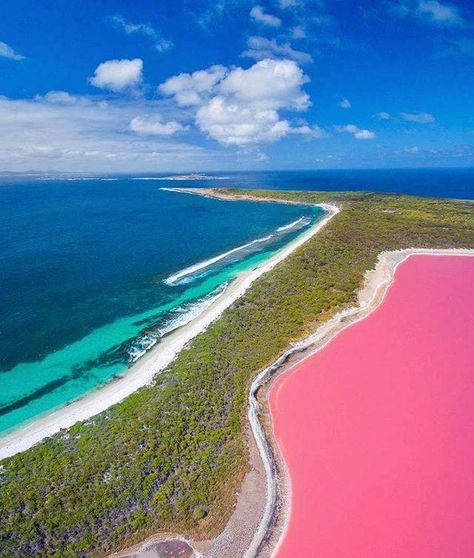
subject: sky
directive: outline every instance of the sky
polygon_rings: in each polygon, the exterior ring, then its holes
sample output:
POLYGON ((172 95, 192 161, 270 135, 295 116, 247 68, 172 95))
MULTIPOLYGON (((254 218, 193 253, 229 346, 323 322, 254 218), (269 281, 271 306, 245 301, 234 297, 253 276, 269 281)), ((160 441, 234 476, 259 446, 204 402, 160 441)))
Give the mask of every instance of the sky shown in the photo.
POLYGON ((474 166, 474 3, 470 0, 448 2, 443 0, 138 0, 2 0, 0 7, 0 171, 67 171, 109 173, 239 170, 474 166))

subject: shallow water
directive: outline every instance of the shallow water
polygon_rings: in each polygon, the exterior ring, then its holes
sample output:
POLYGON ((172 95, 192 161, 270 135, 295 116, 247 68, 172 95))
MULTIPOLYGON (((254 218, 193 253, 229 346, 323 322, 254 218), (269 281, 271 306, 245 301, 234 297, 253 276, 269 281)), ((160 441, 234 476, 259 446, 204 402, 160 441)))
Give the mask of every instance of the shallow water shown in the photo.
POLYGON ((39 180, 26 183, 16 181, 0 185, 0 233, 2 240, 0 291, 0 430, 5 430, 74 399, 126 370, 130 364, 168 332, 187 321, 214 298, 238 272, 254 266, 296 236, 309 225, 309 219, 288 229, 277 231, 303 217, 317 218, 322 212, 314 208, 245 202, 228 202, 163 191, 147 181, 49 181, 39 180), (180 271, 198 266, 169 285, 166 280, 180 271))

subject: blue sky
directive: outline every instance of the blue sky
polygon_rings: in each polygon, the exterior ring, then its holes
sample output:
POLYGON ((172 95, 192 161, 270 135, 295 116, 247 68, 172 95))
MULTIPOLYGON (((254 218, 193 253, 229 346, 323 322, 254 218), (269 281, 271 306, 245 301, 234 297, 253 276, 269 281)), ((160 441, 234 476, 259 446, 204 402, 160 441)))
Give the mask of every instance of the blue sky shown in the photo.
POLYGON ((340 0, 134 0, 68 0, 6 0, 0 4, 0 170, 44 170, 110 172, 309 168, 364 168, 474 165, 474 5, 471 1, 415 0, 344 1, 340 0))

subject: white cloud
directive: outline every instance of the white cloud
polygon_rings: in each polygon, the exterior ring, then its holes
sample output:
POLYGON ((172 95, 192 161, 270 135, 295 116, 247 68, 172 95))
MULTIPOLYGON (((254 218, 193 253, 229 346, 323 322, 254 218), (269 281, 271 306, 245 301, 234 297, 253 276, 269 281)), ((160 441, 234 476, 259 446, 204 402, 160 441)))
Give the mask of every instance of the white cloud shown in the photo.
POLYGON ((400 115, 404 120, 421 124, 427 124, 435 122, 435 118, 432 114, 423 112, 417 113, 411 113, 401 112, 400 115))
POLYGON ((219 92, 240 102, 247 102, 273 109, 290 108, 300 111, 308 109, 310 103, 309 96, 300 88, 310 80, 295 62, 290 60, 261 60, 246 70, 239 67, 232 70, 219 85, 219 92))
POLYGON ((391 115, 387 112, 384 111, 373 114, 375 115, 373 116, 379 120, 389 120, 391 119, 391 115))
POLYGON ((215 65, 205 70, 200 70, 190 74, 184 73, 171 77, 158 87, 158 91, 165 95, 174 97, 179 106, 199 106, 203 101, 213 90, 216 84, 224 78, 227 72, 227 68, 219 65, 215 65))
POLYGON ((242 56, 259 60, 267 58, 282 58, 294 60, 301 64, 310 63, 314 59, 307 53, 293 49, 289 43, 279 43, 274 39, 270 39, 258 36, 251 36, 247 41, 247 49, 242 54, 242 56))
POLYGON ((463 25, 464 21, 458 7, 454 4, 437 0, 403 0, 390 3, 390 11, 395 15, 399 17, 409 17, 418 19, 426 23, 443 26, 456 26, 463 25))
POLYGON ((174 46, 172 41, 164 38, 159 31, 157 31, 154 27, 147 23, 140 23, 136 24, 128 22, 120 15, 115 15, 111 17, 111 19, 115 26, 123 30, 127 35, 134 34, 139 34, 145 36, 153 42, 155 49, 159 52, 164 52, 170 49, 174 46))
POLYGON ((339 103, 339 106, 344 109, 349 109, 351 108, 351 104, 349 100, 346 98, 339 103))
POLYGON ((296 25, 296 26, 292 28, 291 33, 293 39, 297 40, 306 38, 306 32, 303 26, 301 25, 296 25))
POLYGON ((4 42, 0 41, 0 57, 6 58, 9 59, 16 61, 20 61, 25 59, 25 56, 22 55, 15 51, 14 49, 4 42))
POLYGON ((453 4, 439 2, 438 0, 419 0, 417 8, 418 12, 422 17, 426 17, 433 22, 441 24, 458 25, 462 23, 462 19, 458 7, 453 4))
POLYGON ((197 111, 196 121, 201 130, 207 133, 211 137, 223 144, 230 145, 247 145, 253 143, 276 141, 289 133, 290 125, 287 120, 280 120, 278 112, 273 109, 261 109, 236 103, 230 103, 225 97, 217 96, 212 99, 197 111))
POLYGON ((250 12, 250 16, 256 21, 265 25, 273 27, 279 27, 281 24, 281 19, 273 15, 266 13, 262 6, 257 5, 252 8, 250 12))
POLYGON ((90 78, 90 83, 98 88, 110 90, 116 92, 120 92, 129 89, 135 88, 141 84, 142 80, 143 61, 138 58, 131 60, 126 59, 118 60, 111 60, 101 63, 96 69, 92 78, 90 78))
POLYGON ((174 134, 188 129, 188 127, 183 126, 180 122, 173 120, 164 123, 159 116, 152 117, 146 116, 148 117, 134 117, 130 123, 130 129, 138 134, 146 135, 169 136, 174 135, 174 134))
POLYGON ((67 92, 63 91, 51 91, 42 97, 38 96, 37 99, 38 100, 44 99, 46 101, 55 104, 67 104, 65 105, 76 104, 80 99, 80 97, 72 95, 67 92))
POLYGON ((195 121, 200 130, 221 144, 242 146, 275 141, 289 134, 294 133, 315 137, 320 133, 318 127, 300 126, 293 126, 287 118, 281 118, 279 111, 306 111, 310 104, 309 96, 301 88, 309 80, 295 61, 286 60, 263 59, 247 69, 238 67, 230 69, 219 66, 191 74, 182 74, 169 79, 158 88, 163 93, 173 96, 179 105, 197 106, 195 121))
POLYGON ((133 98, 105 100, 101 97, 76 96, 65 92, 51 92, 42 97, 16 100, 0 97, 0 170, 48 170, 102 172, 157 169, 157 163, 162 168, 175 169, 177 165, 190 169, 211 164, 220 155, 197 146, 179 142, 161 132, 169 132, 177 126, 166 101, 148 101, 141 98, 133 98), (141 123, 148 122, 152 125, 159 121, 166 128, 138 132, 141 123), (168 114, 167 122, 158 119, 160 114, 168 114), (129 126, 135 117, 136 133, 129 126))
POLYGON ((352 134, 356 140, 366 140, 375 138, 375 133, 366 129, 361 129, 356 126, 352 124, 341 126, 336 126, 336 130, 339 132, 343 132, 352 134))
POLYGON ((302 0, 279 0, 279 4, 281 9, 284 9, 292 7, 300 6, 304 3, 303 2, 302 0))
POLYGON ((314 138, 318 139, 330 137, 330 134, 325 130, 319 126, 315 125, 313 126, 309 126, 305 123, 304 125, 292 127, 289 133, 296 134, 306 136, 310 138, 314 138))

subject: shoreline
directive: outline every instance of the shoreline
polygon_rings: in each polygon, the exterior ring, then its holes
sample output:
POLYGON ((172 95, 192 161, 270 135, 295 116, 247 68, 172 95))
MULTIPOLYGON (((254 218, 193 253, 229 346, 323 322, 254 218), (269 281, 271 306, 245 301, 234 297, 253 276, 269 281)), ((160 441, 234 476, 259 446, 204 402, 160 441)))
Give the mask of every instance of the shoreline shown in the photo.
POLYGON ((285 352, 271 365, 262 371, 252 383, 249 395, 249 411, 248 415, 252 430, 263 442, 264 453, 262 457, 270 474, 266 479, 270 488, 267 494, 265 523, 261 522, 255 534, 253 547, 244 554, 245 558, 258 557, 274 557, 284 538, 291 512, 291 480, 285 463, 274 436, 273 423, 268 404, 268 396, 278 378, 304 360, 319 352, 342 331, 364 319, 382 304, 389 289, 393 283, 398 266, 411 256, 453 256, 474 257, 474 249, 425 249, 411 248, 380 253, 374 269, 366 271, 363 284, 358 293, 358 304, 337 314, 323 324, 312 334, 285 352), (259 389, 264 389, 263 401, 259 401, 259 389))
MULTIPOLYGON (((285 441, 277 442, 275 431, 275 419, 281 425, 283 420, 274 416, 270 403, 271 399, 275 400, 277 389, 285 382, 286 372, 299 372, 301 365, 308 373, 308 367, 319 352, 327 347, 331 342, 335 342, 338 335, 350 327, 370 318, 376 310, 382 311, 382 306, 392 288, 401 280, 397 274, 399 266, 410 259, 443 259, 452 260, 453 268, 455 259, 474 258, 474 249, 421 249, 411 248, 398 250, 381 252, 374 268, 365 273, 364 280, 358 293, 358 304, 341 312, 316 330, 313 334, 307 337, 296 350, 301 348, 302 352, 294 359, 284 363, 272 373, 271 367, 262 372, 270 373, 262 385, 264 394, 253 394, 264 405, 259 420, 264 425, 264 429, 277 473, 272 479, 279 494, 279 516, 275 524, 270 526, 269 543, 263 547, 262 551, 251 555, 260 557, 276 557, 285 539, 293 513, 292 504, 299 501, 299 516, 301 520, 301 477, 299 488, 299 500, 292 501, 292 478, 283 456, 286 449, 280 447, 285 441), (332 327, 326 327, 331 321, 332 327)), ((296 389, 302 389, 302 386, 296 387, 293 380, 293 396, 296 389)), ((292 544, 295 540, 295 534, 292 530, 292 544)), ((419 289, 426 289, 423 283, 419 289)), ((331 350, 334 356, 335 351, 334 346, 331 350)), ((287 554, 288 547, 284 546, 287 554)))
MULTIPOLYGON (((474 256, 474 249, 447 249, 411 248, 380 253, 374 268, 366 270, 362 284, 358 291, 356 304, 336 314, 317 328, 314 332, 288 349, 271 364, 259 372, 252 382, 248 394, 248 423, 250 434, 247 438, 250 455, 250 468, 243 480, 234 509, 223 531, 215 537, 205 540, 196 540, 179 534, 157 533, 148 537, 139 543, 113 554, 109 558, 146 558, 147 552, 157 543, 173 540, 185 540, 193 549, 195 557, 214 558, 273 558, 284 535, 290 512, 291 483, 286 467, 273 435, 272 420, 266 399, 274 383, 279 377, 299 363, 325 347, 339 332, 363 319, 380 305, 393 281, 398 265, 412 255, 441 255, 474 256), (253 517, 250 536, 245 529, 249 528, 249 516, 253 517), (262 499, 257 506, 258 498, 262 499), (240 522, 245 524, 244 530, 240 522)), ((240 200, 297 204, 301 203, 275 198, 260 198, 238 192, 235 196, 205 188, 175 188, 179 192, 231 201, 240 200)))
MULTIPOLYGON (((204 331, 232 304, 245 293, 252 283, 263 274, 269 271, 320 230, 340 210, 337 206, 326 204, 314 204, 326 210, 326 214, 311 227, 272 256, 253 269, 239 273, 223 293, 216 298, 204 311, 187 324, 173 332, 141 358, 123 375, 82 397, 46 415, 33 420, 1 437, 0 435, 0 460, 22 452, 63 429, 67 429, 78 422, 88 420, 121 401, 139 389, 151 383, 156 375, 173 361, 177 355, 195 336, 204 331)), ((200 189, 170 188, 171 191, 209 196, 209 189, 200 189)), ((232 199, 223 197, 219 199, 232 199)))
POLYGON ((144 558, 149 550, 157 543, 173 540, 186 541, 193 550, 196 558, 273 558, 284 537, 291 511, 291 483, 286 466, 275 439, 268 403, 268 396, 276 380, 299 363, 320 351, 342 331, 364 319, 382 304, 389 289, 395 279, 396 270, 401 263, 411 256, 474 256, 474 249, 425 249, 411 248, 380 253, 374 268, 366 271, 363 283, 358 292, 358 304, 338 313, 318 327, 312 334, 290 348, 255 377, 250 386, 248 397, 248 424, 250 432, 248 439, 251 466, 244 479, 232 514, 224 530, 213 539, 197 540, 177 534, 156 533, 137 544, 113 554, 109 558, 144 558), (248 530, 248 516, 254 517, 252 536, 242 536, 243 530, 240 521, 245 522, 248 530), (259 497, 264 500, 256 504, 259 497))

